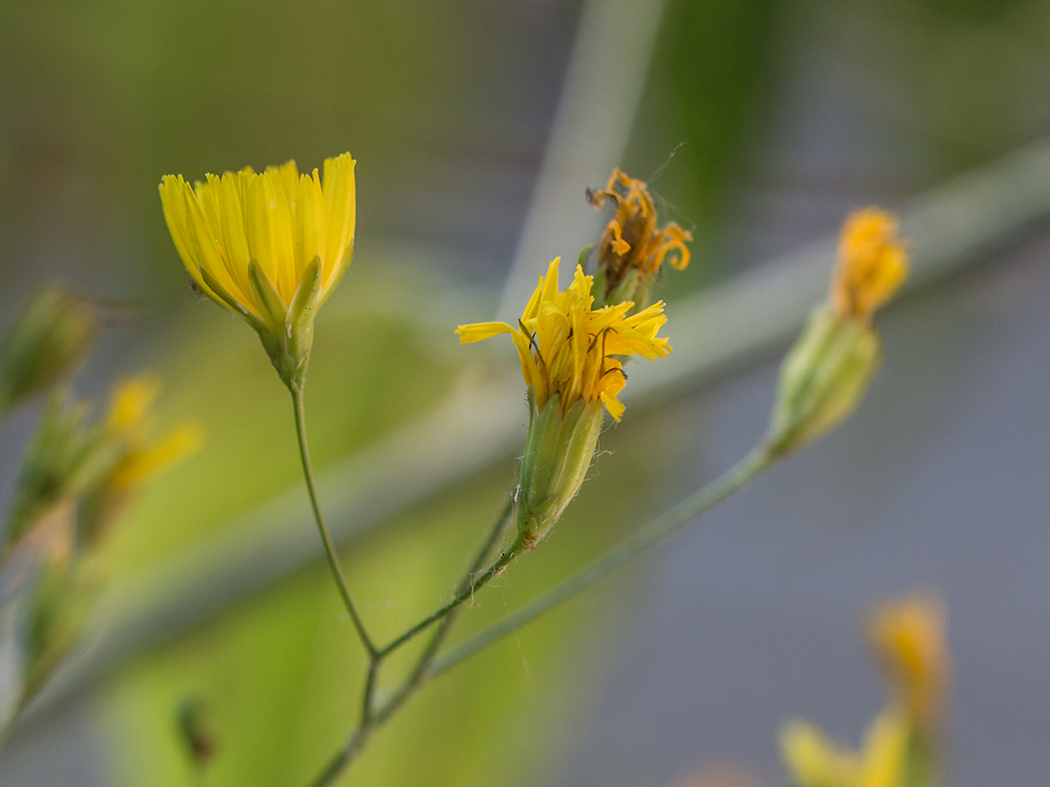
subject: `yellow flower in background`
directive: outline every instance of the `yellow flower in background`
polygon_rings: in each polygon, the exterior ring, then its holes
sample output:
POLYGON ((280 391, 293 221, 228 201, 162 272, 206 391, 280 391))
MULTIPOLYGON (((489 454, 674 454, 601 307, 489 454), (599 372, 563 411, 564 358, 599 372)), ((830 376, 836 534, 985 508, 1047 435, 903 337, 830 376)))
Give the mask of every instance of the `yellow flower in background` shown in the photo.
POLYGON ((782 757, 791 778, 791 783, 797 787, 904 787, 908 764, 907 759, 910 728, 906 721, 893 713, 882 713, 868 727, 860 752, 843 749, 832 742, 815 726, 805 721, 795 720, 788 722, 782 727, 779 737, 782 757))
POLYGON ((829 302, 811 313, 808 323, 782 364, 768 445, 773 454, 785 455, 815 440, 840 423, 853 412, 867 388, 881 361, 881 342, 871 323, 873 312, 893 295, 907 276, 907 265, 904 245, 897 236, 897 221, 889 214, 873 207, 850 214, 842 228, 838 261, 831 278, 829 302))
POLYGON ((861 761, 856 753, 842 750, 829 740, 818 727, 801 720, 791 720, 783 725, 778 736, 782 757, 791 777, 792 783, 798 787, 851 787, 858 782, 861 771, 861 761))
POLYGON ((108 484, 114 491, 126 492, 162 472, 199 448, 202 442, 202 430, 195 424, 186 424, 174 430, 159 441, 150 442, 149 436, 153 423, 152 407, 159 390, 159 382, 149 377, 135 377, 117 386, 112 393, 105 428, 106 438, 118 446, 120 458, 109 475, 108 484))
POLYGON ((630 302, 593 309, 592 279, 577 266, 572 284, 564 291, 558 290, 558 259, 554 259, 539 284, 516 327, 502 322, 489 322, 458 326, 457 332, 462 343, 471 343, 502 334, 510 334, 518 351, 524 379, 532 394, 536 408, 542 411, 550 399, 559 394, 562 411, 566 412, 578 401, 603 404, 615 420, 620 420, 625 406, 617 398, 625 383, 626 377, 619 357, 637 355, 653 360, 671 352, 667 339, 655 335, 666 321, 663 302, 659 302, 629 317, 630 302))
POLYGON ((890 299, 907 277, 908 271, 906 250, 898 235, 898 221, 890 214, 875 207, 855 212, 848 217, 841 230, 837 268, 831 284, 830 298, 833 309, 842 317, 854 317, 869 322, 874 311, 890 299))
POLYGON ((300 175, 294 161, 256 173, 249 167, 220 177, 210 174, 192 186, 179 175, 167 175, 161 180, 160 193, 166 221, 183 263, 198 287, 215 301, 245 318, 258 333, 275 367, 288 387, 302 387, 311 346, 314 314, 344 274, 352 255, 355 229, 355 162, 348 153, 324 161, 323 182, 317 169, 300 175))
POLYGON ((939 728, 944 716, 951 670, 951 662, 946 640, 946 611, 942 601, 931 595, 914 594, 885 602, 875 608, 868 621, 867 632, 870 647, 877 661, 884 671, 890 689, 896 700, 916 725, 932 732, 939 728))
POLYGON ((645 182, 631 178, 617 167, 613 172, 605 188, 588 191, 588 199, 595 208, 600 210, 611 201, 616 211, 606 226, 594 250, 594 269, 598 280, 597 295, 600 304, 633 301, 640 307, 646 306, 653 283, 665 260, 669 259, 674 268, 681 270, 688 266, 691 257, 685 242, 693 240, 691 234, 674 222, 667 223, 663 228, 657 228, 657 210, 645 182))

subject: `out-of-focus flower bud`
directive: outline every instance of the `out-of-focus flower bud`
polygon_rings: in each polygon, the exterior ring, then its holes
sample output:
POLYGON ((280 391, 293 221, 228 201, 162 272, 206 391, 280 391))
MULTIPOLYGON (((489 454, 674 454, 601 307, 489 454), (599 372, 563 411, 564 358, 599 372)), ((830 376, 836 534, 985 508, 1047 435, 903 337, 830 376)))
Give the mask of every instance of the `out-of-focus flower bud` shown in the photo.
POLYGON ((691 257, 685 242, 693 240, 691 234, 672 221, 658 230, 656 208, 644 182, 630 177, 616 168, 604 189, 588 190, 588 200, 600 211, 609 201, 615 206, 615 214, 606 226, 597 245, 590 250, 593 261, 595 307, 630 302, 634 304, 632 311, 642 310, 650 304, 652 287, 659 276, 665 259, 669 259, 672 266, 680 270, 686 268, 691 257))
POLYGON ((72 400, 67 392, 56 392, 51 398, 24 455, 16 485, 5 541, 8 546, 14 544, 42 512, 62 501, 77 499, 88 490, 98 485, 119 459, 119 454, 115 447, 106 445, 101 428, 89 422, 90 404, 72 400))
POLYGON ((896 235, 897 222, 888 214, 876 209, 867 209, 851 215, 844 224, 840 245, 838 263, 832 279, 828 305, 817 309, 781 366, 777 397, 768 439, 769 450, 775 455, 782 456, 803 447, 839 424, 854 411, 882 359, 879 336, 870 325, 873 312, 890 298, 907 275, 905 248, 896 235))
POLYGON ((517 521, 520 545, 531 550, 548 532, 580 489, 594 456, 603 418, 603 408, 601 402, 590 402, 580 399, 565 412, 561 405, 561 394, 555 394, 540 410, 536 406, 534 397, 530 394, 530 426, 520 470, 517 498, 517 521))
POLYGON ((0 347, 0 412, 10 409, 23 400, 39 392, 62 376, 82 357, 96 333, 98 322, 96 311, 88 302, 55 285, 41 290, 34 295, 9 329, 0 347))
POLYGON ((873 610, 868 621, 867 631, 870 648, 877 662, 883 670, 892 695, 917 727, 933 731, 942 726, 946 709, 951 670, 951 662, 946 641, 946 608, 941 600, 929 594, 913 594, 882 603, 873 610))
POLYGON ((148 440, 152 423, 152 404, 158 388, 156 383, 146 378, 134 378, 114 389, 107 419, 103 424, 90 423, 88 404, 71 400, 68 395, 60 394, 53 397, 26 451, 17 484, 6 540, 11 545, 38 514, 61 500, 76 499, 81 503, 81 538, 87 548, 99 539, 130 494, 148 479, 197 449, 201 441, 200 429, 193 424, 180 427, 158 442, 148 440))

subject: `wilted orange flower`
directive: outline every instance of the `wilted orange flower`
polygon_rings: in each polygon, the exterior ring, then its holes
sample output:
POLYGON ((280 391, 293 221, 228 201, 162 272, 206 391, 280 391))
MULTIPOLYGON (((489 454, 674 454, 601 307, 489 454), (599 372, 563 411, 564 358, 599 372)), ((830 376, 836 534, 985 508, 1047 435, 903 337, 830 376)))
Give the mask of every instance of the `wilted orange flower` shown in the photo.
POLYGON ((597 249, 597 268, 606 270, 607 285, 614 288, 633 268, 643 275, 655 274, 669 254, 672 266, 681 270, 688 266, 690 254, 684 242, 693 240, 691 234, 674 222, 669 222, 661 229, 657 229, 657 211, 644 181, 631 178, 617 167, 611 176, 605 188, 588 192, 588 198, 596 209, 602 209, 610 201, 615 205, 615 213, 602 234, 597 249))

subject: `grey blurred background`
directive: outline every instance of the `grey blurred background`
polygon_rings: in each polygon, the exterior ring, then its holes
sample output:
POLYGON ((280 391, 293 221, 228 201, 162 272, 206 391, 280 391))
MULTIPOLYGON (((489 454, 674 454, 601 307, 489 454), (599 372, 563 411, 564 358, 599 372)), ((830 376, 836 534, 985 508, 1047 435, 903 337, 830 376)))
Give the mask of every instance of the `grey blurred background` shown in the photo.
MULTIPOLYGON (((89 394, 146 362, 193 391, 194 352, 241 370, 253 340, 191 298, 161 218, 155 184, 169 171, 188 175, 296 158, 304 168, 349 148, 358 160, 358 252, 339 307, 356 316, 355 275, 373 295, 388 268, 398 284, 379 299, 390 312, 421 300, 412 287, 450 295, 413 329, 434 334, 405 344, 449 367, 448 387, 464 373, 448 332, 459 322, 509 310, 554 253, 570 257, 601 225, 581 196, 615 165, 652 182, 664 215, 694 229, 694 264, 660 283, 673 315, 675 300, 835 232, 846 212, 872 203, 897 208, 926 190, 1050 134, 1050 5, 1042 0, 784 1, 431 2, 173 3, 51 1, 0 6, 0 262, 2 323, 40 278, 61 278, 94 296, 133 305, 132 328, 123 308, 76 385, 89 394), (205 329, 235 336, 233 349, 203 349, 205 329)), ((946 598, 955 663, 950 783, 962 787, 1041 784, 1050 769, 1049 527, 1050 237, 1044 222, 893 305, 878 318, 886 349, 885 365, 856 417, 826 439, 769 473, 682 535, 560 612, 540 636, 504 642, 491 665, 461 667, 508 702, 483 711, 465 683, 434 686, 437 699, 382 735, 415 741, 416 776, 385 761, 413 756, 413 748, 384 743, 345 783, 668 787, 712 763, 742 763, 767 785, 784 783, 774 737, 782 720, 801 715, 854 745, 882 697, 859 635, 859 614, 873 601, 921 587, 946 598), (468 764, 451 764, 445 732, 477 747, 468 764)), ((195 784, 164 765, 178 743, 155 741, 171 693, 208 691, 165 663, 211 659, 235 616, 275 616, 317 569, 239 600, 240 609, 172 633, 129 662, 128 656, 27 722, 0 757, 0 781, 14 785, 195 784)), ((523 569, 522 591, 509 578, 484 613, 499 613, 599 549, 594 545, 680 498, 739 458, 762 431, 775 379, 778 353, 770 351, 638 412, 607 438, 594 490, 616 488, 616 462, 639 467, 625 500, 604 511, 590 484, 574 507, 600 513, 570 515, 545 549, 565 554, 523 569)), ((185 544, 176 535, 130 538, 114 560, 130 576, 185 544)), ((32 411, 5 427, 0 455, 6 493, 32 411)), ((327 449, 330 463, 375 436, 357 432, 327 449)), ((220 524, 266 497, 258 495, 207 515, 220 524)), ((273 784, 300 784, 309 764, 273 772, 273 784)), ((333 392, 315 422, 343 429, 333 392)), ((203 396, 176 394, 170 415, 185 416, 203 396)), ((514 468, 509 455, 498 478, 474 482, 503 489, 514 468)), ((283 465, 272 476, 295 490, 295 474, 283 465)), ((398 525, 390 542, 413 539, 412 523, 398 525)), ((245 420, 271 412, 243 398, 245 420)), ((389 544, 371 536, 361 549, 385 554, 389 544)), ((217 771, 199 784, 235 784, 217 771)), ((241 707, 215 692, 212 706, 241 707)), ((156 521, 159 502, 135 520, 156 521)))

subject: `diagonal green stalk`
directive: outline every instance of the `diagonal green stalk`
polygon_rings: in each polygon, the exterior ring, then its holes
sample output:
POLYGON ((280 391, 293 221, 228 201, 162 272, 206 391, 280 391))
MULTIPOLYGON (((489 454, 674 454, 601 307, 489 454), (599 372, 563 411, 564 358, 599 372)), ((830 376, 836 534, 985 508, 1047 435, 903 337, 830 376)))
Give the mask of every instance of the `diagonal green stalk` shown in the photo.
MULTIPOLYGON (((461 603, 447 606, 423 620, 433 622, 444 609, 440 623, 408 676, 391 698, 376 710, 373 705, 378 669, 384 657, 408 640, 402 636, 375 654, 370 664, 363 697, 361 722, 331 759, 317 779, 312 783, 313 787, 325 787, 331 784, 351 763, 364 747, 373 730, 387 721, 418 687, 427 676, 428 670, 440 647, 451 628, 461 607, 461 603)), ((457 587, 456 598, 477 589, 477 574, 500 539, 509 521, 514 499, 508 499, 508 502, 481 546, 457 587)), ((413 629, 421 630, 418 623, 413 629)), ((510 551, 501 554, 501 559, 510 551)))
POLYGON ((306 433, 303 391, 301 386, 289 385, 294 407, 296 428, 301 460, 310 501, 315 519, 331 571, 344 605, 359 637, 371 660, 376 660, 377 649, 367 632, 351 596, 346 579, 339 562, 336 549, 324 520, 316 492, 314 477, 306 433))
POLYGON ((453 647, 435 660, 428 670, 430 678, 443 673, 570 598, 638 554, 651 547, 681 528, 741 488, 771 465, 776 459, 762 443, 718 478, 661 515, 630 537, 557 585, 553 586, 517 610, 453 647))
POLYGON ((497 566, 509 555, 514 556, 515 546, 508 548, 493 565, 478 577, 477 572, 495 546, 510 510, 509 506, 466 574, 453 601, 418 623, 379 652, 379 658, 407 641, 409 632, 417 633, 434 621, 441 621, 409 675, 391 698, 374 710, 366 697, 364 718, 310 787, 329 787, 355 759, 377 727, 388 721, 427 680, 443 673, 571 597, 627 561, 675 532, 744 486, 777 460, 763 442, 715 480, 652 521, 620 544, 562 582, 556 585, 513 613, 440 655, 439 650, 465 600, 482 584, 498 574, 497 566))

